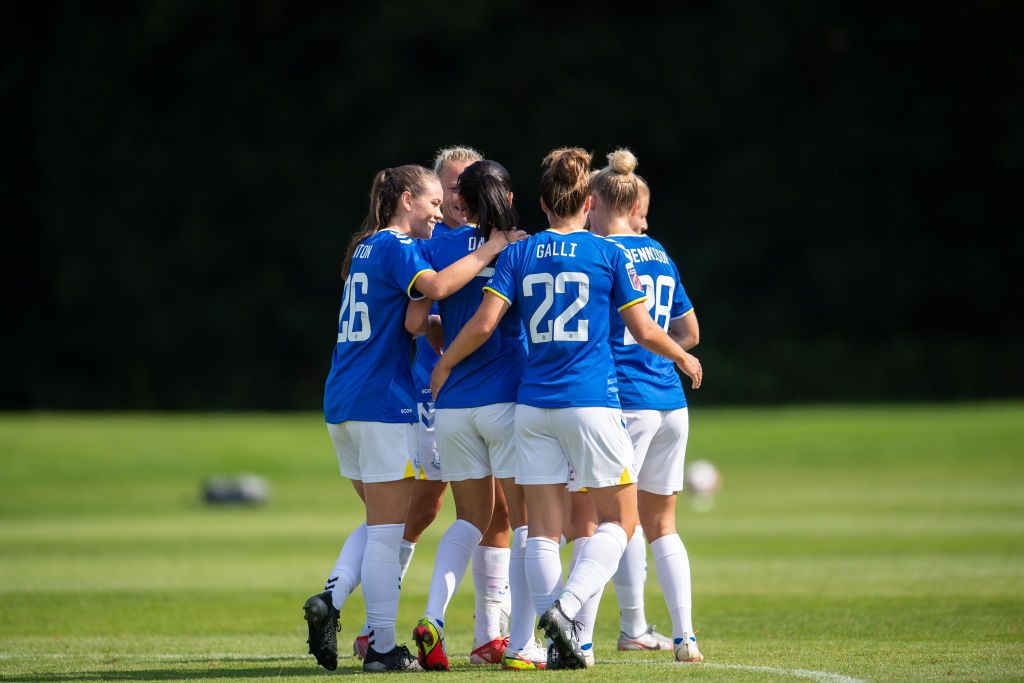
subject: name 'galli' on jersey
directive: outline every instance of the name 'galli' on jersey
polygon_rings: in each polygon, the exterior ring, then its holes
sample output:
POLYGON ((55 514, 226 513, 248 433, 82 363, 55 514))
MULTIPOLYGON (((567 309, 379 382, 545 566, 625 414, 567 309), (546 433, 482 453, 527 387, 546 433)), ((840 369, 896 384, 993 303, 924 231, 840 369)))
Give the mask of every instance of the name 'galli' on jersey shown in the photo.
POLYGON ((611 302, 618 311, 645 300, 637 275, 625 250, 613 242, 583 230, 567 233, 547 230, 508 247, 499 257, 494 274, 484 289, 502 298, 512 307, 518 305, 519 315, 526 329, 529 351, 517 403, 543 408, 598 406, 620 408, 609 338, 609 312, 603 303, 597 308, 589 302, 611 302))

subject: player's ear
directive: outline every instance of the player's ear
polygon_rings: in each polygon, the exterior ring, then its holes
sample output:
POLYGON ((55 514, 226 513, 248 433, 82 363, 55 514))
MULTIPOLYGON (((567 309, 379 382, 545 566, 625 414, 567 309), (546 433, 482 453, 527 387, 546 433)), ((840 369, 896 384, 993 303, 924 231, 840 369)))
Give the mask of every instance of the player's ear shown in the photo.
POLYGON ((508 194, 507 198, 509 205, 512 205, 513 201, 513 192, 509 191, 508 194))
POLYGON ((593 195, 588 195, 583 206, 583 213, 589 213, 592 207, 593 199, 593 195))
POLYGON ((411 192, 407 190, 402 193, 399 198, 399 205, 405 212, 411 211, 412 207, 412 200, 413 198, 411 192))
POLYGON ((637 200, 635 200, 632 208, 629 214, 629 216, 636 216, 638 212, 639 207, 640 203, 638 198, 637 200))
POLYGON ((551 214, 550 208, 547 205, 543 197, 542 196, 539 200, 542 211, 546 214, 551 214))

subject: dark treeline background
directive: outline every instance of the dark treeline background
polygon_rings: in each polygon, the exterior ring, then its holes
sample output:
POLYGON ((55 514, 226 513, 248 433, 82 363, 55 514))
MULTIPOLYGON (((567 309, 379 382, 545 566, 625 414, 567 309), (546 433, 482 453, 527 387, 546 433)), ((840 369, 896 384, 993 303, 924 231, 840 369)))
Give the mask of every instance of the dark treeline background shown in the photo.
POLYGON ((897 8, 859 3, 699 3, 661 12, 636 4, 388 2, 371 3, 144 1, 128 3, 14 2, 0 6, 4 243, 6 313, 4 408, 317 408, 336 331, 340 262, 349 234, 363 217, 370 179, 380 167, 430 160, 437 147, 458 143, 472 144, 511 169, 524 229, 544 228, 536 199, 540 160, 553 146, 578 145, 594 151, 596 165, 616 146, 631 146, 654 190, 650 231, 675 257, 700 318, 706 380, 697 402, 960 399, 1022 395, 1020 274, 1024 156, 1024 4, 986 2, 897 8))

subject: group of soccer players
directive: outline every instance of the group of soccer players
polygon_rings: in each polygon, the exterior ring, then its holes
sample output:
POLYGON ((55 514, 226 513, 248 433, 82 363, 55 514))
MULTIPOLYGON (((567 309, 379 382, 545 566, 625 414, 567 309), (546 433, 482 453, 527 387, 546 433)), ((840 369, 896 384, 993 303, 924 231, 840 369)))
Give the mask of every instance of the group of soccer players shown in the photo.
POLYGON ((629 150, 614 151, 605 169, 591 171, 591 154, 576 148, 555 149, 543 160, 539 199, 550 228, 533 236, 518 230, 508 170, 467 147, 441 149, 433 171, 412 164, 383 170, 373 178, 368 216, 349 244, 342 271, 345 281, 335 349, 325 391, 325 417, 341 470, 366 505, 366 522, 348 535, 325 587, 304 604, 310 651, 326 669, 336 669, 338 616, 349 594, 362 583, 367 618, 352 647, 366 671, 448 670, 444 641, 445 611, 472 560, 475 595, 475 644, 469 662, 517 670, 592 667, 594 619, 605 584, 614 581, 622 617, 618 649, 673 650, 678 662, 702 661, 691 624, 689 559, 675 527, 676 494, 681 490, 688 421, 685 396, 675 365, 699 388, 703 374, 699 361, 686 351, 698 342, 698 325, 675 265, 658 242, 645 235, 650 193, 629 150), (416 657, 397 641, 396 624, 400 586, 419 537, 436 516, 447 484, 451 484, 457 517, 439 542, 425 613, 413 629, 416 657), (658 577, 673 623, 673 638, 658 635, 644 617, 645 535, 650 542, 658 577), (564 582, 559 552, 561 540, 573 542, 572 565, 564 582), (538 626, 545 633, 547 649, 534 638, 538 626))

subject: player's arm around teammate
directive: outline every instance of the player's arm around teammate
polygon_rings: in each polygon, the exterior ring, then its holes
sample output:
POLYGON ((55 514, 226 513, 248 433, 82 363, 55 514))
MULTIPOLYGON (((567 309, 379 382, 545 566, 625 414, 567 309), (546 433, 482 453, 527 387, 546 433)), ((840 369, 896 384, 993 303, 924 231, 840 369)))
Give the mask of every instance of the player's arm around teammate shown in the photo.
POLYGON ((582 606, 612 576, 637 520, 632 448, 608 382, 613 366, 608 340, 608 306, 614 304, 641 344, 672 359, 699 384, 701 371, 698 361, 678 348, 639 304, 645 300, 624 250, 582 229, 590 206, 588 153, 575 148, 552 151, 542 164, 541 203, 551 229, 511 248, 501 256, 479 310, 449 347, 432 374, 432 391, 440 391, 454 367, 483 343, 512 305, 518 304, 520 316, 528 330, 529 354, 516 408, 517 482, 524 485, 529 527, 526 562, 527 579, 542 628, 553 641, 559 667, 580 669, 587 665, 572 621, 582 606), (562 590, 558 542, 563 526, 563 497, 570 465, 577 474, 579 483, 591 490, 601 523, 562 590))
MULTIPOLYGON (((623 414, 635 451, 638 474, 638 507, 642 526, 651 545, 659 582, 673 622, 673 648, 678 661, 690 662, 703 660, 697 646, 691 619, 690 576, 688 558, 675 526, 676 494, 682 488, 685 451, 688 429, 688 413, 683 386, 667 362, 637 345, 630 334, 613 320, 611 340, 623 414)), ((609 165, 592 180, 593 206, 590 218, 595 232, 607 236, 632 254, 635 266, 648 298, 647 305, 654 319, 682 349, 692 348, 699 340, 699 329, 693 307, 681 283, 677 267, 660 243, 644 235, 650 196, 648 185, 634 173, 636 158, 627 150, 619 150, 609 156, 609 165)), ((630 615, 624 609, 619 642, 641 647, 656 639, 641 612, 630 615)), ((621 566, 616 576, 616 591, 636 590, 638 576, 632 577, 633 585, 618 574, 628 574, 630 568, 621 566)))
MULTIPOLYGON (((518 323, 508 325, 461 365, 445 393, 435 397, 435 430, 441 457, 442 479, 452 485, 458 519, 446 530, 437 552, 426 613, 414 630, 421 663, 427 669, 445 670, 449 667, 443 643, 445 610, 460 581, 472 554, 477 594, 492 592, 498 582, 503 595, 509 582, 509 553, 507 535, 501 547, 484 544, 483 533, 491 523, 495 497, 494 477, 511 478, 514 474, 514 402, 525 356, 518 323)), ((424 256, 438 268, 495 239, 500 233, 513 231, 517 219, 511 203, 511 184, 507 171, 495 161, 477 161, 466 169, 459 178, 459 191, 468 208, 471 224, 423 244, 424 256)), ((490 268, 480 273, 478 281, 439 303, 446 338, 453 338, 478 307, 483 294, 480 288, 489 276, 490 268)), ((496 614, 502 603, 499 595, 496 604, 478 601, 475 646, 470 660, 475 663, 498 663, 507 645, 493 622, 487 630, 484 615, 496 614)), ((531 639, 533 614, 525 619, 531 639)), ((514 625, 524 621, 513 616, 514 625)))
POLYGON ((352 548, 347 541, 328 583, 330 590, 307 601, 304 612, 308 622, 310 651, 325 668, 334 669, 337 656, 336 636, 332 631, 345 598, 362 581, 370 636, 364 671, 406 670, 419 667, 406 648, 397 645, 395 632, 400 582, 399 551, 414 473, 411 460, 416 450, 412 383, 408 352, 410 337, 403 327, 406 301, 424 294, 436 295, 462 287, 502 248, 498 243, 480 255, 470 255, 439 273, 430 268, 411 237, 426 237, 440 216, 441 189, 436 175, 423 167, 408 165, 382 171, 375 176, 370 196, 370 208, 362 229, 350 242, 341 274, 346 280, 331 370, 325 386, 325 418, 338 458, 340 471, 361 489, 366 511, 365 535, 352 533, 352 548))

